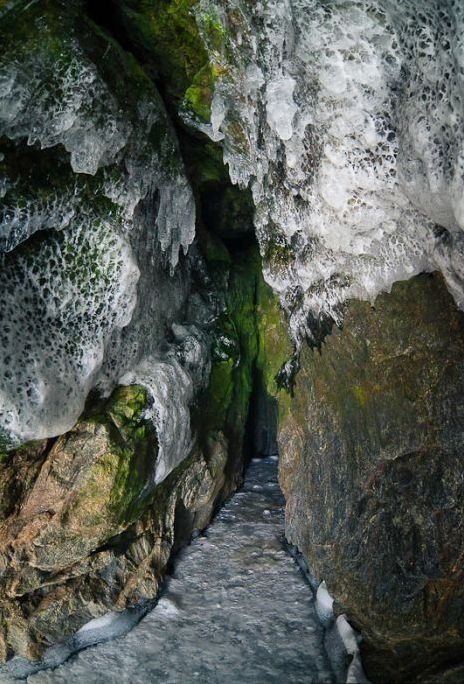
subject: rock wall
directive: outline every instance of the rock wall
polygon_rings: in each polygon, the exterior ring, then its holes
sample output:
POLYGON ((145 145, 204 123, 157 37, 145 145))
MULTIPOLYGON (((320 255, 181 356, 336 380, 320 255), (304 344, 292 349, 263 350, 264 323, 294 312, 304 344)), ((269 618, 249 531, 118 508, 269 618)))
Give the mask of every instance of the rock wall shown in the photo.
MULTIPOLYGON (((2 268, 0 386, 0 662, 17 655, 37 661, 51 644, 65 643, 89 620, 130 606, 141 610, 155 598, 172 554, 196 531, 205 527, 221 502, 239 486, 254 438, 249 423, 256 391, 265 403, 266 352, 260 319, 278 325, 278 304, 263 279, 253 231, 250 195, 231 187, 218 146, 182 126, 176 112, 183 101, 202 110, 202 79, 194 76, 208 62, 188 2, 157 3, 154 12, 143 3, 119 3, 113 15, 80 1, 45 0, 39 4, 20 1, 0 3, 0 34, 4 47, 0 60, 0 261, 2 268), (161 79, 166 106, 155 83, 161 79)), ((282 364, 293 350, 284 334, 276 361, 282 364)), ((265 429, 266 416, 257 422, 265 429)))
MULTIPOLYGON (((37 660, 50 645, 68 640, 87 621, 116 609, 146 606, 156 595, 172 554, 198 529, 205 527, 219 504, 239 485, 249 452, 275 452, 275 429, 279 423, 280 477, 287 500, 287 532, 364 637, 364 662, 373 682, 458 682, 464 642, 462 574, 464 497, 461 458, 464 429, 464 322, 439 274, 418 276, 377 297, 374 307, 349 297, 371 297, 412 272, 441 268, 454 295, 460 292, 461 233, 433 212, 425 222, 422 203, 401 196, 393 167, 403 117, 379 112, 365 68, 350 77, 374 105, 370 135, 351 117, 353 98, 330 92, 331 64, 313 60, 312 39, 321 35, 318 56, 333 55, 333 30, 358 23, 361 15, 342 2, 340 15, 318 2, 268 2, 263 16, 260 4, 225 0, 110 0, 104 4, 73 0, 0 0, 0 262, 2 269, 0 356, 0 661, 18 655, 37 660), (363 192, 350 184, 340 207, 326 196, 320 212, 318 201, 336 186, 323 175, 326 128, 317 126, 335 111, 333 144, 348 145, 363 192), (257 237, 267 278, 286 306, 287 320, 263 277, 257 237), (390 221, 371 221, 379 206, 390 221), (381 187, 362 171, 367 163, 381 187)), ((376 37, 386 30, 393 45, 408 23, 387 1, 372 12, 366 4, 363 44, 383 49, 376 37), (394 12, 386 29, 385 12, 394 12)), ((424 28, 460 8, 436 4, 420 19, 424 28)), ((396 109, 402 73, 399 61, 387 94, 396 109)), ((406 41, 398 54, 406 65, 413 63, 406 41)), ((435 43, 444 47, 445 21, 435 43)), ((336 178, 340 162, 329 154, 336 178)), ((382 92, 382 70, 374 86, 382 92)))
POLYGON ((319 349, 304 345, 290 409, 280 426, 280 480, 287 501, 286 520, 288 538, 302 550, 317 578, 324 579, 340 607, 364 636, 364 665, 373 682, 402 682, 423 681, 438 670, 437 681, 442 681, 444 663, 462 659, 464 640, 463 552, 464 488, 462 452, 464 433, 464 315, 458 311, 439 274, 422 275, 394 285, 390 294, 379 295, 373 306, 354 300, 347 305, 342 328, 334 327, 319 349))
POLYGON ((109 400, 83 417, 71 431, 55 440, 28 445, 8 455, 0 466, 1 517, 0 650, 2 661, 14 654, 36 661, 48 645, 66 642, 85 623, 110 611, 140 605, 156 596, 172 551, 188 540, 194 529, 202 529, 208 523, 226 481, 227 452, 224 441, 217 440, 206 458, 197 448, 159 487, 147 486, 157 455, 157 438, 151 423, 142 417, 147 401, 146 389, 135 386, 117 388, 109 400))

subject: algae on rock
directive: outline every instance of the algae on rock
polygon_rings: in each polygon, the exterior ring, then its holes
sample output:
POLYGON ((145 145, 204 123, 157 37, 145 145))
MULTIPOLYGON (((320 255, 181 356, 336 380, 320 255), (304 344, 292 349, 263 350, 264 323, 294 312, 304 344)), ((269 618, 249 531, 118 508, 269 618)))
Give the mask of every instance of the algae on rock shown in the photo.
POLYGON ((138 605, 155 598, 172 550, 188 539, 194 529, 201 529, 208 523, 225 483, 226 454, 220 440, 207 462, 197 448, 159 485, 146 487, 157 456, 156 432, 150 422, 143 418, 147 403, 147 392, 141 386, 118 387, 107 401, 95 402, 73 429, 60 438, 11 452, 6 463, 0 465, 0 492, 11 492, 13 482, 20 481, 13 501, 8 501, 0 522, 1 556, 0 598, 2 613, 0 640, 2 659, 12 653, 36 660, 50 644, 67 642, 83 624, 112 610, 138 605), (179 511, 184 510, 179 527, 179 511))

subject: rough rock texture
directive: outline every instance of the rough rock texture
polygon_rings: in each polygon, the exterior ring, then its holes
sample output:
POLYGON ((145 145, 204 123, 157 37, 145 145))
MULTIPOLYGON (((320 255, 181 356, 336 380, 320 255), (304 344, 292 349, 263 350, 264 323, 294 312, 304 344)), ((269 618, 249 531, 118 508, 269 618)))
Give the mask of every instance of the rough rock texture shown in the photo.
MULTIPOLYGON (((365 638, 364 662, 374 682, 456 683, 463 680, 464 619, 463 566, 464 479, 460 460, 464 429, 464 320, 437 274, 394 285, 392 294, 379 296, 374 309, 361 301, 347 304, 342 329, 334 328, 317 350, 303 345, 298 374, 295 352, 275 296, 264 282, 253 226, 251 194, 231 185, 220 146, 206 139, 215 85, 231 76, 211 54, 224 52, 226 31, 214 12, 195 13, 196 0, 111 0, 107 2, 0 0, 0 32, 5 44, 0 59, 0 206, 3 279, 1 347, 5 366, 0 393, 26 408, 33 427, 24 432, 25 413, 17 412, 16 442, 0 429, 0 662, 15 654, 37 660, 49 645, 65 641, 92 617, 154 599, 172 553, 208 523, 217 506, 240 484, 249 449, 267 454, 276 450, 274 433, 280 416, 281 481, 287 497, 287 531, 365 638), (146 420, 156 396, 124 377, 139 363, 175 367, 177 381, 165 388, 158 375, 152 384, 173 402, 158 426, 146 420), (155 487, 153 473, 167 443, 181 445, 171 473, 155 487), (163 439, 162 427, 169 424, 183 430, 183 439, 163 439), (71 412, 61 420, 69 396, 85 380, 71 412), (50 404, 38 429, 34 423, 44 397, 50 404), (174 423, 174 408, 181 403, 183 420, 174 423), (85 412, 70 431, 93 387, 85 412), (16 446, 25 439, 61 435, 16 446), (36 388, 40 368, 46 383, 36 388)), ((262 246, 269 277, 295 270, 294 251, 272 231, 262 246)), ((239 121, 229 116, 226 144, 240 162, 246 141, 239 121)), ((247 54, 238 21, 237 53, 247 54)), ((290 290, 291 304, 297 306, 302 292, 290 290)), ((282 186, 280 156, 274 179, 282 186)), ((445 244, 450 235, 438 229, 437 238, 445 244)), ((0 416, 10 410, 2 398, 0 416)), ((284 212, 282 227, 293 226, 284 212)), ((284 189, 296 198, 294 183, 284 189)))
POLYGON ((33 445, 9 454, 0 471, 2 518, 0 525, 0 604, 0 652, 3 659, 13 652, 35 660, 47 645, 66 640, 86 622, 111 610, 124 608, 155 597, 172 551, 187 541, 192 531, 206 526, 224 488, 227 453, 224 439, 211 440, 207 459, 196 449, 159 487, 150 486, 148 477, 157 453, 156 436, 151 425, 141 417, 147 399, 143 387, 119 387, 104 407, 82 418, 72 431, 54 441, 33 445))
POLYGON ((196 438, 190 454, 165 481, 155 487, 151 478, 157 458, 157 436, 152 424, 143 417, 149 398, 141 386, 118 387, 108 401, 90 398, 88 408, 73 430, 56 439, 33 442, 2 455, 0 465, 0 656, 3 661, 14 654, 36 660, 47 646, 65 641, 88 621, 107 612, 137 605, 155 597, 172 553, 189 540, 193 530, 205 528, 220 503, 241 483, 244 465, 251 447, 267 453, 273 449, 263 435, 269 427, 266 413, 255 417, 256 431, 248 430, 252 397, 258 387, 259 406, 273 401, 264 388, 275 389, 272 373, 292 352, 276 300, 262 279, 256 249, 240 254, 240 266, 234 265, 226 249, 210 236, 217 250, 209 249, 209 265, 213 278, 220 273, 226 300, 221 318, 215 323, 216 339, 210 383, 198 399, 192 415, 196 438))
POLYGON ((374 306, 354 300, 348 304, 342 329, 334 328, 319 350, 304 346, 290 409, 280 427, 279 442, 281 450, 280 479, 287 501, 286 523, 289 539, 303 551, 317 577, 325 579, 340 608, 364 634, 364 665, 374 683, 401 682, 422 681, 462 681, 462 670, 442 672, 446 664, 462 660, 464 649, 464 591, 463 578, 464 538, 464 483, 462 461, 464 430, 464 315, 457 310, 439 274, 431 274, 394 284, 391 294, 379 295, 374 306))

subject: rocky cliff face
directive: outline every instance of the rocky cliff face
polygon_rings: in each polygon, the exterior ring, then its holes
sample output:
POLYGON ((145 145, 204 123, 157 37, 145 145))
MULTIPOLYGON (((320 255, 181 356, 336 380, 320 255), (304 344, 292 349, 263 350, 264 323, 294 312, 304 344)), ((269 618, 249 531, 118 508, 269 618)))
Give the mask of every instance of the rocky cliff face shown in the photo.
POLYGON ((342 328, 334 328, 318 349, 304 346, 290 410, 279 428, 280 480, 287 500, 286 519, 288 538, 302 550, 316 575, 325 579, 342 612, 346 612, 365 637, 364 666, 374 682, 412 682, 419 671, 423 682, 426 672, 462 656, 464 641, 462 564, 464 500, 462 469, 464 366, 464 315, 457 310, 439 275, 433 273, 394 285, 391 293, 379 296, 373 306, 355 301, 348 303, 342 328))

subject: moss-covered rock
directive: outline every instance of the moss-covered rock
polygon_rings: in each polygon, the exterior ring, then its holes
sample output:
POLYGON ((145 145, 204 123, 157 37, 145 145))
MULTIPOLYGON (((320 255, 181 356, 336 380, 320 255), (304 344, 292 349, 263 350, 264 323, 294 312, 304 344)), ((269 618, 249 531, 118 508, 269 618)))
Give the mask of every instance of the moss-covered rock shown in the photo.
POLYGON ((226 484, 227 450, 220 436, 210 447, 207 462, 197 448, 158 486, 154 486, 152 476, 157 455, 157 444, 154 429, 143 417, 147 402, 146 390, 136 385, 118 388, 107 401, 91 401, 83 417, 71 431, 55 440, 33 443, 11 452, 0 465, 0 602, 2 619, 0 623, 0 658, 13 653, 36 659, 50 643, 65 641, 86 622, 111 610, 124 608, 155 597, 171 553, 189 538, 193 530, 207 525, 224 488, 227 494, 232 486, 226 484))
POLYGON ((263 431, 275 435, 277 428, 277 397, 284 411, 289 397, 287 389, 280 384, 277 376, 293 354, 293 349, 284 317, 277 299, 263 279, 259 251, 255 245, 236 252, 228 250, 219 238, 207 233, 203 238, 202 247, 213 279, 224 297, 224 310, 215 325, 211 376, 209 385, 201 399, 200 440, 206 445, 213 435, 219 433, 224 434, 231 454, 235 453, 235 458, 246 458, 252 451, 266 453, 273 449, 267 438, 262 438, 263 431))
POLYGON ((450 662, 462 656, 464 645, 462 562, 463 546, 464 494, 462 474, 462 442, 464 434, 464 316, 456 307, 439 274, 421 276, 394 285, 391 294, 379 295, 374 306, 358 301, 349 302, 342 328, 334 328, 319 349, 303 348, 292 402, 281 426, 279 440, 281 451, 280 478, 287 501, 286 522, 288 538, 302 550, 315 574, 326 581, 340 608, 364 634, 364 663, 371 680, 380 683, 423 681, 450 662))
MULTIPOLYGON (((210 62, 195 19, 194 10, 198 0, 116 0, 113 4, 120 25, 125 32, 136 52, 144 58, 154 76, 162 82, 165 94, 176 110, 182 110, 202 121, 209 121, 215 74, 215 67, 210 62)), ((205 23, 214 31, 217 24, 207 18, 205 23)), ((218 24, 216 31, 221 30, 218 24)))

